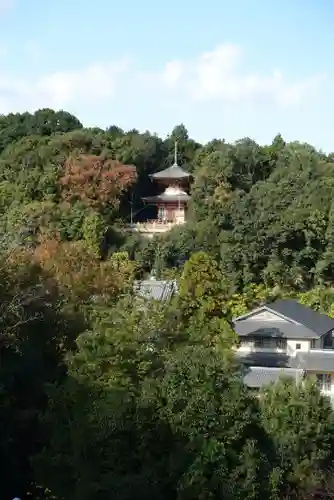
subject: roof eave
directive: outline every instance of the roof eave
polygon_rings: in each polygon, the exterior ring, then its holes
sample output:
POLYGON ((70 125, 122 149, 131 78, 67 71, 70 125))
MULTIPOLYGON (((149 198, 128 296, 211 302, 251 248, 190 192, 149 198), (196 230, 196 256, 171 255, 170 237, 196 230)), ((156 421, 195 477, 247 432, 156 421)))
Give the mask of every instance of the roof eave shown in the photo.
POLYGON ((152 174, 148 176, 152 179, 163 180, 177 180, 188 179, 193 176, 190 175, 192 174, 186 174, 178 176, 174 176, 166 175, 167 176, 162 175, 162 176, 154 174, 152 174))
POLYGON ((279 313, 273 309, 268 305, 263 305, 245 314, 232 319, 233 323, 240 320, 246 319, 250 316, 259 312, 262 310, 265 310, 274 314, 279 317, 295 324, 300 324, 294 320, 293 319, 286 316, 281 313, 279 313))

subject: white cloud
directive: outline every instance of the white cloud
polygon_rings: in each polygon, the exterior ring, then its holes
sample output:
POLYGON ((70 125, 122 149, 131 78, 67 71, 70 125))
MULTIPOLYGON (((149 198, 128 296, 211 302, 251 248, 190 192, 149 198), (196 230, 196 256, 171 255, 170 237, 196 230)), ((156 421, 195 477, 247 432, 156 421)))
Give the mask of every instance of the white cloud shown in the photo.
POLYGON ((0 73, 0 113, 6 113, 13 111, 31 110, 43 107, 70 108, 79 104, 83 108, 89 104, 100 103, 113 97, 117 89, 121 76, 128 71, 128 60, 122 59, 113 63, 97 63, 78 70, 68 71, 56 71, 36 79, 14 78, 0 73))
POLYGON ((81 70, 68 72, 56 72, 42 78, 36 83, 35 90, 43 96, 44 100, 49 100, 54 106, 59 107, 69 104, 75 100, 80 100, 83 104, 90 102, 101 102, 114 96, 119 82, 119 78, 128 70, 128 62, 124 59, 117 62, 105 64, 99 63, 89 66, 81 70))
POLYGON ((177 60, 175 61, 171 61, 167 63, 164 69, 163 74, 163 80, 167 85, 168 87, 173 88, 177 88, 180 83, 184 74, 185 68, 185 67, 182 61, 177 60))
POLYGON ((203 53, 193 60, 187 61, 171 61, 166 64, 161 76, 161 82, 167 89, 183 91, 187 96, 196 101, 228 101, 232 103, 249 102, 258 103, 262 100, 266 102, 269 100, 279 105, 287 106, 298 105, 306 98, 318 90, 325 75, 310 75, 300 80, 291 82, 283 76, 280 71, 274 71, 268 74, 250 73, 243 71, 244 53, 240 46, 229 44, 217 46, 213 51, 203 53))
MULTIPOLYGON (((206 104, 223 102, 240 109, 246 102, 255 105, 266 103, 274 104, 277 108, 296 105, 309 101, 310 97, 318 91, 321 86, 321 76, 315 75, 291 82, 279 71, 263 74, 244 71, 245 56, 241 47, 230 44, 217 46, 213 51, 201 54, 193 60, 176 60, 167 62, 162 68, 154 71, 139 70, 133 66, 129 60, 124 58, 114 62, 96 63, 83 68, 66 71, 59 70, 36 78, 18 77, 0 73, 0 114, 15 111, 31 110, 44 107, 64 108, 82 113, 88 107, 97 105, 101 108, 112 101, 127 105, 130 99, 147 100, 149 105, 154 109, 156 102, 169 102, 176 105, 182 110, 187 104, 193 107, 194 103, 202 102, 206 104)), ((36 45, 29 45, 33 57, 36 45)))

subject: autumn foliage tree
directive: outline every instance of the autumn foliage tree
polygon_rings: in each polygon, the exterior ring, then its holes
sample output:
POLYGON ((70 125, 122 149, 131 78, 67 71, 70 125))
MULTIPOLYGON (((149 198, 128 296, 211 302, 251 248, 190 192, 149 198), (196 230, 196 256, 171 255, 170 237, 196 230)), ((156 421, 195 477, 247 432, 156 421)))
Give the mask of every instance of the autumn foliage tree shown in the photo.
POLYGON ((37 266, 47 276, 51 292, 57 289, 69 303, 79 305, 98 299, 107 302, 114 299, 131 287, 134 264, 127 259, 127 255, 117 253, 109 259, 103 261, 96 254, 93 249, 88 246, 85 241, 63 242, 56 238, 52 239, 41 238, 39 244, 34 248, 19 250, 11 253, 11 261, 16 265, 29 261, 37 266))
POLYGON ((109 298, 114 297, 123 290, 131 280, 132 272, 132 264, 128 261, 123 261, 121 267, 118 260, 112 259, 101 261, 91 249, 86 246, 85 242, 67 242, 63 243, 56 240, 47 240, 42 242, 34 251, 34 257, 41 267, 54 278, 59 288, 71 299, 76 303, 85 302, 93 297, 109 298))
POLYGON ((136 168, 131 165, 125 165, 115 160, 94 155, 71 155, 65 162, 63 175, 60 179, 61 192, 63 200, 71 203, 80 200, 90 207, 101 212, 104 208, 118 209, 121 195, 123 194, 136 179, 136 168))

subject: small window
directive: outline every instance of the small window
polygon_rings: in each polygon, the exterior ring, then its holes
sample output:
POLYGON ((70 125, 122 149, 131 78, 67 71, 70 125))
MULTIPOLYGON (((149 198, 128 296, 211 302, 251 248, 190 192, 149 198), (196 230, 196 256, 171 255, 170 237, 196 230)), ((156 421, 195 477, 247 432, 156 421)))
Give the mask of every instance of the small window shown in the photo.
POLYGON ((296 345, 296 350, 300 350, 301 349, 301 345, 302 344, 298 343, 296 345))
POLYGON ((282 349, 286 349, 287 345, 286 339, 277 339, 276 342, 276 347, 282 349))
POLYGON ((316 347, 316 339, 312 339, 311 342, 311 349, 315 349, 316 347))

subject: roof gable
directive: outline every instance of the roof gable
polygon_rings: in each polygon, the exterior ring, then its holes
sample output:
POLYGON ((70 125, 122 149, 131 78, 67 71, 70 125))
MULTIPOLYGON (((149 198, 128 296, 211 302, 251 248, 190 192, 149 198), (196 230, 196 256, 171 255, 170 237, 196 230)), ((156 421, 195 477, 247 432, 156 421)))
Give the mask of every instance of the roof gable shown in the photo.
POLYGON ((287 317, 283 314, 277 311, 274 311, 270 306, 266 304, 251 311, 245 314, 240 316, 233 319, 233 322, 237 322, 245 320, 256 321, 275 321, 273 322, 285 321, 291 323, 297 323, 292 319, 287 317))
POLYGON ((301 324, 319 335, 322 335, 334 329, 334 320, 328 316, 320 313, 294 300, 286 300, 280 299, 268 305, 271 310, 286 317, 291 319, 295 322, 301 324))
POLYGON ((308 307, 301 304, 294 300, 280 299, 256 309, 234 319, 235 324, 236 323, 243 320, 266 321, 266 322, 284 320, 295 325, 301 325, 314 332, 317 336, 321 336, 334 329, 334 320, 326 315, 315 311, 308 307), (265 313, 267 313, 267 319, 265 319, 265 313))

